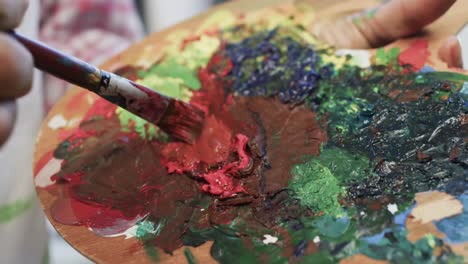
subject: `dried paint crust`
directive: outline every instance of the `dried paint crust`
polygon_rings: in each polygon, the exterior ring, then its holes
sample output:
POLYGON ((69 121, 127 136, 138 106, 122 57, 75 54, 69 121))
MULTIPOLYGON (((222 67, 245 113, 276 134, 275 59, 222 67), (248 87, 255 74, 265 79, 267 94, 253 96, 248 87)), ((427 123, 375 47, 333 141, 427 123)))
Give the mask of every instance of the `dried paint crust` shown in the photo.
MULTIPOLYGON (((416 54, 427 54, 427 42, 421 41, 401 53, 398 49, 378 51, 369 68, 361 68, 350 63, 351 58, 335 56, 333 50, 317 44, 305 30, 284 21, 273 30, 245 24, 188 37, 179 43, 177 52, 169 51, 165 60, 147 69, 123 68, 118 72, 168 95, 187 101, 203 110, 208 118, 199 141, 193 146, 167 141, 167 137, 154 126, 99 99, 75 131, 68 133, 54 153, 54 158, 63 160, 60 171, 52 177, 56 184, 48 187, 65 186, 66 191, 51 209, 54 220, 65 224, 86 226, 99 235, 108 237, 126 232, 142 242, 151 258, 157 258, 157 248, 170 252, 183 246, 198 246, 213 240, 211 255, 221 263, 284 263, 293 262, 316 263, 334 263, 354 255, 397 263, 463 262, 463 258, 450 248, 452 242, 467 243, 466 229, 461 235, 453 231, 466 217, 466 209, 453 212, 434 222, 441 232, 412 236, 412 216, 416 193, 438 191, 466 203, 468 155, 468 77, 458 74, 432 71, 416 54)), ((187 261, 194 264, 197 257, 186 250, 187 261)))

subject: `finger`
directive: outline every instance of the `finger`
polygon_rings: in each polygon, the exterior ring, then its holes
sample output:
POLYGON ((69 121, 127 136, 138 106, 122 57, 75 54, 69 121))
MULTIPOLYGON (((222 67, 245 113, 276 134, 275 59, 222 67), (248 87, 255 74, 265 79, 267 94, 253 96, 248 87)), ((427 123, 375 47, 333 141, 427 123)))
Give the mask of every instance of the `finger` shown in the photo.
POLYGON ((9 136, 13 128, 16 117, 16 103, 13 101, 0 101, 0 147, 5 143, 9 136))
POLYGON ((27 0, 0 0, 0 30, 5 31, 3 30, 13 29, 17 27, 20 23, 27 9, 29 1, 27 0))
POLYGON ((379 47, 398 39, 413 34, 421 29, 428 24, 434 21, 448 10, 455 0, 392 0, 377 8, 349 16, 340 20, 314 24, 313 33, 319 38, 326 42, 339 48, 349 48, 354 49, 379 47))
POLYGON ((456 0, 393 0, 368 13, 359 15, 353 19, 355 25, 364 37, 370 47, 378 47, 400 38, 408 36, 417 32, 440 17, 454 4, 456 0))
POLYGON ((21 45, 13 39, 6 35, 7 34, 0 33, 0 88, 0 99, 12 99, 26 94, 30 89, 32 83, 33 65, 33 60, 31 54, 21 45))
POLYGON ((458 37, 452 36, 450 36, 439 49, 438 54, 441 60, 445 62, 447 65, 447 67, 452 68, 456 67, 458 68, 462 68, 463 64, 462 60, 461 47, 460 43, 457 38, 458 37))

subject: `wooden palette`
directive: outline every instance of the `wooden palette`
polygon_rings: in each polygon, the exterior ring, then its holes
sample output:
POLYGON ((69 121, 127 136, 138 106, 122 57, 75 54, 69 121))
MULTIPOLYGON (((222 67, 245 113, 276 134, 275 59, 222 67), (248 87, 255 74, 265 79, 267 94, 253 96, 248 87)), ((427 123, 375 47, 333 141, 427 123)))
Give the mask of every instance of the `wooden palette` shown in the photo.
MULTIPOLYGON (((170 43, 167 38, 172 33, 180 31, 194 31, 213 13, 223 10, 236 14, 240 14, 257 11, 263 8, 279 6, 285 12, 289 12, 288 5, 300 2, 305 2, 314 8, 316 15, 311 24, 361 10, 377 5, 380 1, 325 1, 313 0, 309 1, 275 0, 239 0, 215 7, 206 13, 158 33, 152 34, 141 42, 134 45, 127 50, 112 58, 102 65, 102 68, 111 71, 125 65, 150 65, 161 58, 164 47, 170 43)), ((54 221, 51 216, 50 211, 51 205, 61 194, 61 188, 41 188, 36 180, 38 195, 45 212, 54 226, 67 242, 84 255, 94 261, 100 263, 150 263, 151 261, 142 245, 135 239, 126 239, 122 236, 110 238, 96 236, 85 227, 64 225, 54 221)), ((35 154, 34 167, 36 171, 39 164, 44 163, 40 159, 55 149, 60 142, 59 134, 66 130, 76 127, 81 119, 96 99, 95 95, 75 87, 68 92, 55 106, 44 121, 38 136, 35 154), (59 129, 51 129, 50 124, 57 115, 61 115, 67 121, 62 123, 59 129)), ((442 70, 446 68, 444 63, 437 57, 437 49, 445 38, 455 33, 465 22, 468 1, 464 0, 456 3, 445 16, 433 24, 425 31, 424 36, 429 40, 431 54, 428 62, 437 69, 442 70)), ((216 261, 211 257, 209 250, 212 243, 208 243, 196 248, 190 249, 200 263, 211 263, 216 261)), ((185 263, 186 259, 183 252, 184 248, 180 248, 171 256, 160 251, 159 258, 160 262, 167 263, 185 263)), ((415 238, 426 233, 437 232, 434 226, 418 224, 420 229, 416 228, 415 238)), ((349 259, 349 264, 358 262, 373 263, 377 262, 364 256, 357 256, 349 259)), ((389 46, 405 47, 414 39, 404 39, 391 44, 389 46)), ((434 202, 443 201, 446 197, 441 195, 426 200, 434 202)), ((459 247, 458 252, 467 255, 466 244, 459 247)), ((44 174, 48 173, 47 168, 39 171, 44 174)), ((438 208, 445 210, 443 206, 438 208)), ((55 163, 55 167, 60 165, 55 163)))

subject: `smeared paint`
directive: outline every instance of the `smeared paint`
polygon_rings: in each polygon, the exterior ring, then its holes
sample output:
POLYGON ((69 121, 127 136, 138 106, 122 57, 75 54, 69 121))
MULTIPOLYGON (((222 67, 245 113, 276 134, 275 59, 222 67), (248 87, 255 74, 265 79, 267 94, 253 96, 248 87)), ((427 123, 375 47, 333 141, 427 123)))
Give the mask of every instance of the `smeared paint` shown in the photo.
MULTIPOLYGON (((446 242, 460 241, 449 227, 457 226, 461 221, 455 216, 436 223, 450 238, 425 234, 417 239, 411 236, 414 226, 410 226, 415 195, 419 192, 438 190, 458 196, 465 191, 463 166, 466 159, 466 97, 459 93, 466 76, 429 71, 413 72, 399 62, 411 62, 413 71, 421 62, 412 60, 408 50, 379 50, 371 65, 365 60, 356 64, 343 57, 337 58, 333 50, 321 48, 303 28, 296 26, 277 27, 269 22, 219 31, 218 27, 203 36, 186 34, 174 46, 181 54, 169 52, 164 60, 146 70, 126 68, 137 83, 150 84, 203 110, 207 118, 200 139, 192 146, 171 142, 155 128, 127 113, 98 100, 75 131, 69 132, 55 152, 55 166, 62 160, 60 169, 52 179, 55 183, 50 188, 59 188, 61 196, 52 209, 54 218, 66 224, 82 225, 101 236, 135 236, 155 262, 158 258, 158 247, 169 253, 184 246, 197 246, 212 240, 211 254, 218 262, 227 263, 233 260, 244 263, 328 262, 335 263, 354 255, 395 262, 459 261, 446 242), (181 48, 180 41, 192 35, 181 48), (340 65, 329 65, 336 61, 345 61, 340 65), (261 30, 272 25, 273 30, 261 30)), ((193 254, 185 250, 188 261, 192 261, 193 254)), ((278 19, 286 25, 295 19, 278 19)))

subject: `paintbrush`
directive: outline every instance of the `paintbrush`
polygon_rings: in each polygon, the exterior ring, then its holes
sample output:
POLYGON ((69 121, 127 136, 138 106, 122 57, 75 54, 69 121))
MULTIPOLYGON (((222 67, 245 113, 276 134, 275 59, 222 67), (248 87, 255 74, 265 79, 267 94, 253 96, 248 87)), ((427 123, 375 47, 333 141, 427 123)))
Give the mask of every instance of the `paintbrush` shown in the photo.
POLYGON ((173 139, 189 143, 193 143, 199 135, 203 125, 204 115, 202 111, 186 103, 160 94, 150 89, 118 75, 105 71, 83 61, 63 53, 37 41, 28 38, 20 34, 12 31, 8 33, 27 48, 33 57, 35 67, 56 77, 91 91, 111 102, 156 125, 173 139))

